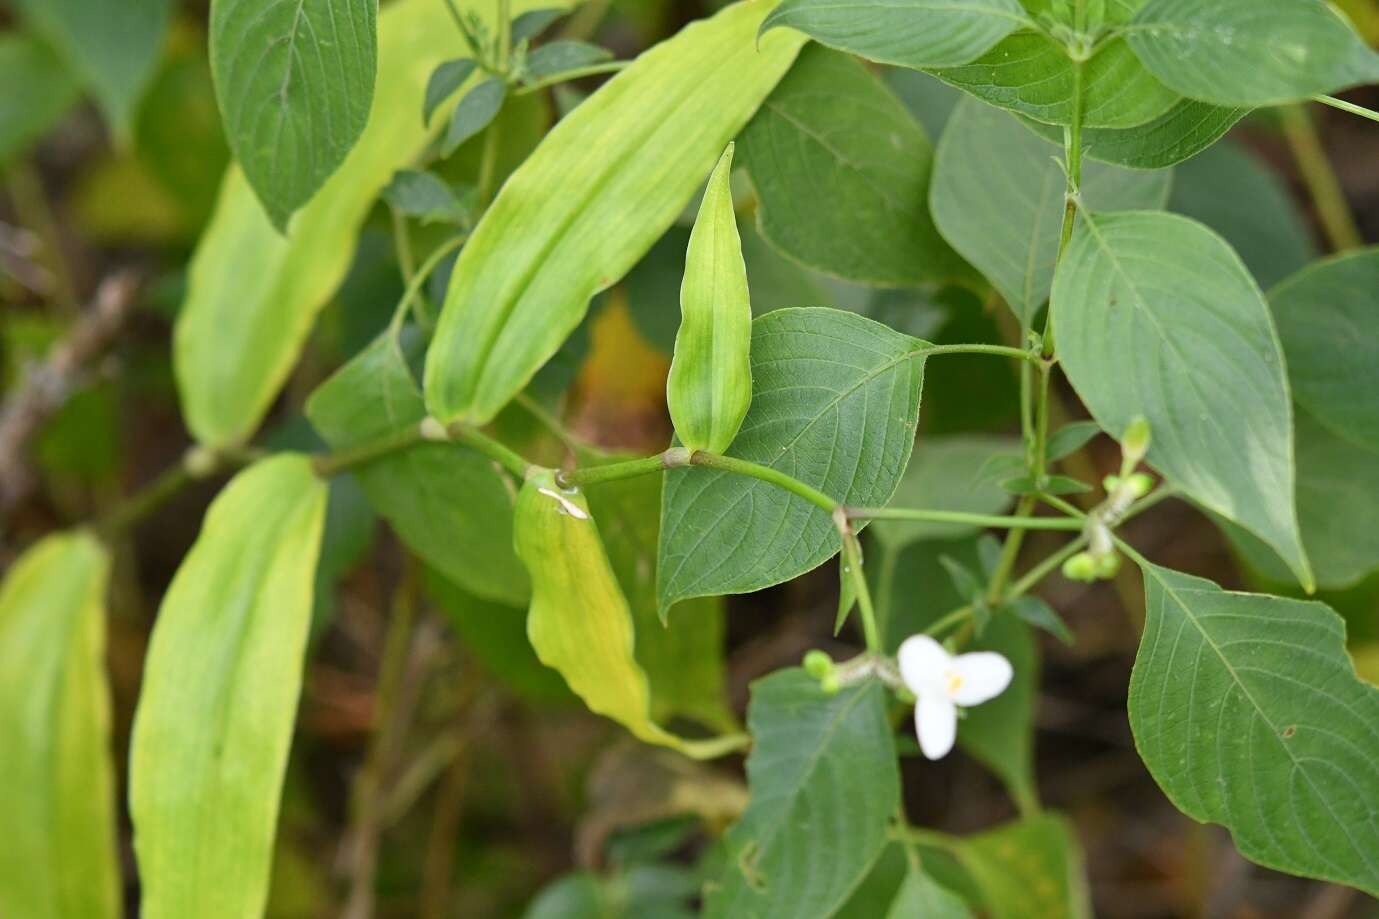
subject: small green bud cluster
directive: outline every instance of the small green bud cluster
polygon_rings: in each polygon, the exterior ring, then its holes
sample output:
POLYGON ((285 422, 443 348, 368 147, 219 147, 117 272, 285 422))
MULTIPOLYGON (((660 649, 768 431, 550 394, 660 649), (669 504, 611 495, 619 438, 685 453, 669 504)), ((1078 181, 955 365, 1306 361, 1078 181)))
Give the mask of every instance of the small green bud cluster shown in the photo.
POLYGON ((815 649, 808 652, 803 658, 803 667, 806 672, 820 681, 821 688, 828 695, 836 694, 841 689, 841 681, 835 663, 828 654, 820 650, 815 649))
POLYGON ((1062 566, 1062 574, 1070 580, 1088 583, 1111 579, 1119 572, 1121 565, 1121 557, 1115 551, 1099 555, 1084 551, 1069 558, 1062 566))

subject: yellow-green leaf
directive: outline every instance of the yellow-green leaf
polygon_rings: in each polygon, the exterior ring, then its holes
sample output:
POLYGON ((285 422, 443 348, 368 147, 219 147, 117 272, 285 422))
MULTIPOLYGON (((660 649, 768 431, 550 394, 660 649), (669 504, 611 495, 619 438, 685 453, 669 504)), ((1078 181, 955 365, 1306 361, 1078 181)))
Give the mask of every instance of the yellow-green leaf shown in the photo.
POLYGON ((110 698, 105 672, 105 597, 110 561, 103 547, 88 534, 59 534, 44 539, 17 560, 0 585, 0 780, 0 811, 5 837, 0 846, 0 916, 51 919, 103 919, 120 916, 113 768, 110 749, 110 698))
MULTIPOLYGON (((243 442, 253 433, 290 372, 316 316, 343 279, 353 254, 358 229, 379 193, 397 170, 411 164, 435 134, 417 118, 431 71, 456 51, 457 34, 444 5, 436 0, 401 0, 388 6, 378 19, 379 48, 377 88, 366 129, 339 169, 295 217, 286 236, 276 230, 238 167, 231 167, 223 184, 216 212, 198 246, 190 268, 188 293, 177 323, 174 358, 183 413, 193 435, 205 445, 220 446, 243 442)), ((494 5, 486 0, 456 0, 460 8, 491 18, 494 5)), ((552 0, 513 0, 514 13, 537 6, 562 5, 552 0)))
POLYGON ((444 421, 488 422, 557 350, 584 316, 591 298, 627 273, 684 209, 729 141, 742 128, 793 61, 805 37, 781 29, 757 41, 756 33, 773 0, 742 0, 646 52, 559 123, 528 160, 510 178, 459 258, 427 361, 425 387, 429 412, 444 421))
POLYGON ((668 405, 676 433, 686 448, 720 453, 726 450, 739 430, 751 401, 750 343, 752 314, 746 273, 730 188, 733 148, 730 144, 712 174, 689 241, 681 294, 682 317, 667 385, 668 405))
POLYGON ((584 494, 558 486, 552 470, 537 470, 525 481, 517 502, 514 539, 516 550, 532 578, 532 598, 528 616, 528 637, 542 662, 559 672, 592 711, 617 721, 644 742, 670 747, 700 759, 717 756, 739 747, 744 739, 732 736, 692 742, 670 733, 651 721, 648 676, 634 657, 635 635, 631 610, 611 566, 584 494))
POLYGON ((262 916, 267 895, 280 796, 297 707, 326 503, 326 488, 304 456, 281 455, 259 463, 237 476, 211 505, 197 541, 174 578, 162 604, 151 641, 132 738, 130 804, 143 894, 143 919, 262 916))

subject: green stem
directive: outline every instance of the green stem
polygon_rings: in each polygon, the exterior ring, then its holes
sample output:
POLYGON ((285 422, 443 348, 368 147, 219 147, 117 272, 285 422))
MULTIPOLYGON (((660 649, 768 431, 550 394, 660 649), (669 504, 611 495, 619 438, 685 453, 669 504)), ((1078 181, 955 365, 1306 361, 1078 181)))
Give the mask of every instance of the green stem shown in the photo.
POLYGON ((963 622, 973 614, 973 608, 970 604, 949 612, 926 628, 923 634, 933 637, 937 637, 953 627, 963 622))
POLYGON ((870 654, 883 654, 883 643, 874 605, 866 579, 860 545, 846 518, 835 514, 835 522, 838 526, 842 540, 842 549, 844 573, 853 583, 862 625, 865 644, 870 654))
POLYGON ((989 515, 936 510, 901 508, 849 508, 845 510, 849 519, 886 520, 908 520, 939 523, 948 523, 995 528, 1074 531, 1082 529, 1083 523, 1077 519, 1046 517, 989 515))
POLYGON ((1010 586, 1003 599, 1007 602, 1023 596, 1039 584, 1046 577, 1061 567, 1066 560, 1080 551, 1087 545, 1088 539, 1084 536, 1080 536, 1037 564, 1010 586))
POLYGON ((688 452, 682 448, 674 448, 658 455, 612 464, 583 468, 560 473, 556 476, 563 487, 582 488, 591 485, 637 477, 689 465, 690 459, 688 452))
POLYGON ((1048 363, 1040 363, 1039 368, 1039 383, 1036 414, 1035 461, 1033 471, 1033 479, 1041 489, 1047 473, 1047 452, 1049 427, 1050 405, 1049 397, 1051 372, 1048 363))
POLYGON ((160 474, 150 485, 138 492, 95 523, 94 528, 101 535, 108 538, 124 531, 137 524, 161 507, 195 481, 183 462, 160 474))
MULTIPOLYGON (((996 568, 992 575, 988 588, 986 598, 989 604, 997 604, 1003 595, 1005 585, 1011 574, 1016 563, 1026 530, 1019 528, 1010 530, 1003 546, 996 568)), ((1015 517, 1028 517, 1034 508, 1036 500, 1030 496, 1024 496, 1017 505, 1015 517)))
POLYGON ((439 246, 411 276, 407 286, 394 311, 389 327, 390 333, 395 337, 399 334, 407 312, 413 303, 417 301, 421 294, 422 287, 444 259, 462 245, 466 238, 463 234, 451 239, 439 246))
POLYGON ((888 831, 892 839, 901 842, 914 844, 947 851, 953 849, 954 841, 952 837, 939 832, 906 825, 894 825, 888 831))
POLYGON ((475 429, 457 423, 450 425, 447 430, 450 440, 473 449, 489 458, 520 480, 524 479, 532 465, 523 457, 500 442, 475 429))
POLYGON ((1330 96, 1323 95, 1315 97, 1315 101, 1337 109, 1372 121, 1379 122, 1379 113, 1364 107, 1330 96))
POLYGON ((1007 357, 1036 364, 1042 364, 1041 358, 1029 351, 1006 346, 983 344, 953 344, 951 345, 937 345, 926 348, 918 353, 926 357, 935 355, 954 354, 981 354, 1007 357))
POLYGON ((423 442, 420 425, 413 425, 390 433, 374 441, 319 456, 314 460, 315 470, 319 477, 330 478, 397 452, 407 449, 423 442))
POLYGON ((873 556, 880 552, 880 559, 877 571, 876 612, 876 622, 879 631, 884 635, 889 633, 893 602, 892 598, 899 556, 899 552, 886 543, 872 540, 873 556))
POLYGON ((630 61, 611 61, 573 69, 552 75, 531 83, 527 83, 514 91, 514 95, 526 95, 546 88, 556 84, 586 77, 619 72, 629 66, 630 61))
POLYGON ((752 462, 697 450, 691 457, 691 465, 718 469, 758 479, 780 487, 806 500, 830 514, 834 513, 841 506, 838 502, 814 488, 778 470, 752 462))
POLYGON ((1314 122, 1308 110, 1300 104, 1283 107, 1280 112, 1283 131, 1330 242, 1336 251, 1345 251, 1362 247, 1364 243, 1339 181, 1327 156, 1314 122))
POLYGON ((578 439, 560 420, 556 415, 549 411, 531 396, 524 392, 514 397, 514 402, 524 409, 536 421, 561 443, 571 455, 578 457, 585 449, 578 439))

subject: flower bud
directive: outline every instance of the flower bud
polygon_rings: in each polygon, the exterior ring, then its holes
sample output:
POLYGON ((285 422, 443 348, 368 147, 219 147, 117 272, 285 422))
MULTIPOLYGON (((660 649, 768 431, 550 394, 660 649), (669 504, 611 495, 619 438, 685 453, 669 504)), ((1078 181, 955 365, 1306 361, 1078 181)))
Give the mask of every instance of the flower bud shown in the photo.
POLYGON ((1095 558, 1095 571, 1097 578, 1104 580, 1114 578, 1121 568, 1121 559, 1119 555, 1113 553, 1095 558))
POLYGON ((1153 488, 1155 484, 1154 480, 1150 475, 1143 473, 1137 473, 1132 475, 1125 480, 1125 485, 1129 492, 1137 499, 1145 497, 1153 488))
POLYGON ((808 652, 803 659, 803 668, 810 675, 817 679, 822 680, 834 673, 834 662, 825 652, 816 649, 808 652))
POLYGON ((1097 559, 1088 552, 1082 552, 1069 558, 1062 566, 1062 573, 1064 577, 1070 580, 1088 583, 1094 582, 1097 578, 1097 559))
POLYGON ((824 693, 828 695, 833 695, 838 693, 841 688, 841 682, 836 672, 830 672, 822 677, 820 681, 821 688, 824 693))
POLYGON ((1145 417, 1139 416, 1130 424, 1122 438, 1121 443, 1123 455, 1127 467, 1132 468, 1144 459, 1152 441, 1150 425, 1145 417))

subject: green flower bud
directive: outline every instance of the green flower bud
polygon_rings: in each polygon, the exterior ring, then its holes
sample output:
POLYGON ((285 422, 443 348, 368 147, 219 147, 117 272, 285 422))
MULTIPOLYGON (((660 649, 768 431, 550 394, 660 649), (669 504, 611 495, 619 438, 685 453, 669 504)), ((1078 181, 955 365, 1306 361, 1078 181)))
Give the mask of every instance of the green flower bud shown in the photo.
POLYGON ((834 662, 825 652, 816 649, 808 652, 803 659, 803 668, 810 675, 817 679, 823 680, 834 672, 834 662))
POLYGON ((1102 483, 1104 489, 1108 494, 1112 494, 1119 488, 1122 483, 1121 477, 1114 475, 1109 475, 1104 478, 1102 483))
POLYGON ((1121 440, 1123 454, 1127 466, 1132 468, 1144 459, 1150 446, 1152 439, 1150 425, 1146 418, 1141 416, 1132 421, 1121 440))
POLYGON ((1097 580, 1097 559, 1089 553, 1083 551, 1065 561, 1062 567, 1062 575, 1069 580, 1090 583, 1097 580))
POLYGON ((1096 577, 1103 580, 1108 580, 1114 577, 1119 572, 1121 565, 1121 559, 1119 555, 1114 553, 1095 558, 1095 569, 1096 577))
POLYGON ((1153 488, 1155 484, 1154 480, 1150 475, 1143 473, 1136 473, 1125 480, 1126 487, 1136 499, 1145 497, 1153 488))
POLYGON ((841 688, 841 682, 836 672, 830 672, 822 677, 820 681, 822 691, 828 695, 833 695, 839 692, 841 688))

